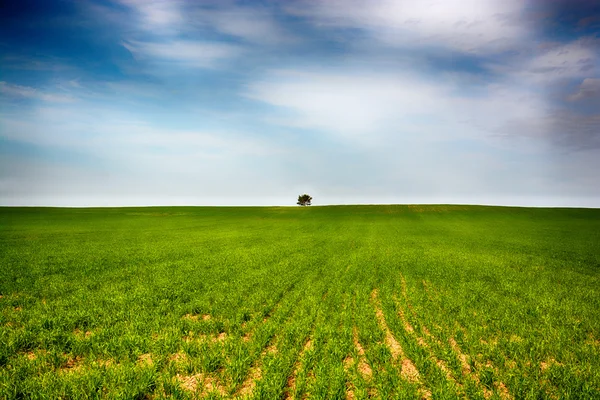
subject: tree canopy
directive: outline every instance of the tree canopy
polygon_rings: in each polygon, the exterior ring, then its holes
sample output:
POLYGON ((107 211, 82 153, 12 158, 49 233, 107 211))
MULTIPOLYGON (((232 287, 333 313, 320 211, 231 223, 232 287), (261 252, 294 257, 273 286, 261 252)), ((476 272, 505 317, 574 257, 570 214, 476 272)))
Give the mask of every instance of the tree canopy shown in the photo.
POLYGON ((297 204, 301 206, 307 206, 311 205, 312 198, 311 196, 307 194, 302 194, 304 195, 299 195, 298 198, 297 204))

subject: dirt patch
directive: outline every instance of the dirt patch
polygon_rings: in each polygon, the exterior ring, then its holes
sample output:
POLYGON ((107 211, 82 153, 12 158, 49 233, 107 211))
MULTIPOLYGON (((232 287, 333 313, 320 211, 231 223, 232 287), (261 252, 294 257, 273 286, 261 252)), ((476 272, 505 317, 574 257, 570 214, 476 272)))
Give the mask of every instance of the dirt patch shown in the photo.
POLYGON ((293 373, 288 377, 286 385, 286 400, 290 400, 293 398, 293 394, 295 390, 297 377, 300 371, 304 354, 312 348, 312 341, 309 336, 306 341, 294 365, 293 373))
POLYGON ((205 321, 210 320, 212 318, 211 315, 207 314, 203 314, 205 315, 202 315, 202 320, 205 321))
POLYGON ((249 396, 254 390, 256 386, 256 382, 262 379, 262 370, 260 364, 266 355, 266 354, 270 353, 277 352, 276 346, 272 343, 261 352, 260 357, 255 361, 253 365, 249 370, 246 378, 239 388, 236 393, 236 397, 241 396, 249 396))
POLYGON ((227 392, 224 386, 223 387, 215 377, 208 376, 204 378, 203 383, 204 391, 207 392, 215 392, 222 396, 226 396, 227 392))
POLYGON ((78 329, 77 329, 72 333, 79 339, 86 339, 92 336, 93 334, 93 332, 91 331, 87 331, 83 332, 82 330, 78 329))
POLYGON ((186 314, 181 318, 185 320, 196 321, 199 319, 199 316, 194 314, 186 314))
POLYGON ((28 360, 32 361, 36 359, 37 357, 35 353, 33 352, 30 352, 26 353, 26 358, 27 356, 28 360))
POLYGON ((458 344, 455 339, 451 337, 449 340, 449 342, 453 351, 455 352, 458 357, 460 362, 461 362, 461 366, 463 375, 467 376, 471 376, 471 367, 469 363, 469 358, 463 353, 462 352, 458 344))
POLYGON ((143 366, 152 366, 153 364, 152 356, 150 353, 146 353, 139 356, 137 360, 137 364, 143 366))
POLYGON ((407 287, 405 279, 403 275, 401 274, 400 273, 401 281, 401 288, 403 297, 407 300, 408 300, 407 291, 407 287))
POLYGON ((262 371, 260 366, 256 365, 251 367, 245 380, 240 387, 237 393, 240 396, 249 396, 254 390, 256 386, 256 382, 262 378, 262 371))
POLYGON ((296 367, 293 372, 288 378, 286 384, 286 395, 284 399, 289 400, 293 399, 293 394, 295 390, 297 374, 297 372, 296 367))
POLYGON ((401 307, 400 309, 399 307, 398 314, 403 324, 405 330, 409 333, 413 333, 414 331, 414 329, 405 316, 404 312, 401 307))
POLYGON ((227 336, 228 335, 224 332, 221 332, 213 338, 213 342, 222 342, 226 340, 227 336))
POLYGON ((98 359, 100 360, 96 360, 97 365, 98 365, 102 367, 107 367, 111 366, 115 364, 115 361, 112 359, 98 359))
MULTIPOLYGON (((463 376, 469 378, 476 383, 476 385, 482 389, 485 398, 487 399, 491 398, 493 394, 490 390, 483 386, 482 386, 479 378, 476 373, 473 373, 469 362, 469 357, 463 353, 455 339, 452 336, 449 340, 450 345, 455 354, 457 355, 460 361, 463 376)), ((501 381, 498 384, 504 385, 501 381)))
MULTIPOLYGON (((399 313, 401 319, 405 325, 405 329, 408 333, 410 335, 415 338, 419 346, 426 350, 429 354, 429 358, 435 362, 438 367, 446 376, 447 380, 452 381, 457 387, 462 388, 462 385, 456 381, 450 370, 447 366, 445 362, 437 357, 431 349, 429 343, 422 337, 418 335, 406 321, 402 310, 400 306, 399 313)), ((424 333, 431 339, 435 341, 440 344, 442 343, 434 337, 430 333, 425 326, 422 326, 424 333)), ((407 367, 407 371, 410 371, 410 367, 407 367)), ((408 374, 406 378, 411 378, 408 374)))
POLYGON ((498 392, 498 393, 503 400, 508 400, 513 399, 513 398, 505 384, 502 382, 497 382, 495 386, 498 392))
POLYGON ((77 357, 69 358, 67 361, 60 369, 60 371, 65 372, 76 372, 82 369, 83 359, 79 356, 75 356, 77 357))
POLYGON ((600 339, 596 339, 592 333, 590 333, 585 343, 588 345, 596 347, 600 347, 600 339))
MULTIPOLYGON (((264 354, 277 354, 278 352, 277 346, 273 343, 272 343, 265 349, 264 354)), ((274 342, 274 339, 273 340, 274 342)))
POLYGON ((180 383, 180 387, 186 391, 195 392, 198 385, 198 378, 202 375, 200 374, 192 376, 185 376, 177 375, 177 379, 180 383))
POLYGON ((367 362, 365 353, 364 349, 360 343, 358 339, 358 332, 355 326, 353 333, 353 341, 359 357, 358 364, 358 370, 362 376, 366 379, 370 378, 372 375, 372 370, 370 366, 367 362))
POLYGON ((355 389, 354 385, 351 381, 347 380, 346 383, 346 397, 345 395, 346 400, 352 400, 356 398, 355 395, 355 389))
MULTIPOLYGON (((209 340, 208 336, 204 334, 199 334, 192 332, 194 331, 189 331, 187 335, 182 338, 183 341, 187 343, 194 342, 194 341, 201 342, 209 340)), ((218 341, 217 340, 217 336, 212 336, 211 340, 214 342, 218 341)))
POLYGON ((433 336, 426 326, 424 325, 422 325, 422 330, 425 335, 429 337, 433 337, 433 336))
POLYGON ((564 365, 551 358, 546 361, 542 361, 540 364, 540 368, 543 372, 555 365, 557 366, 561 366, 564 365))
POLYGON ((407 380, 414 383, 418 382, 420 376, 418 371, 416 367, 410 359, 404 358, 402 361, 401 375, 407 380))
POLYGON ((185 353, 181 352, 176 352, 178 353, 175 353, 169 357, 169 361, 171 361, 177 363, 181 363, 186 361, 187 360, 187 356, 185 353))
POLYGON ((177 378, 180 383, 181 388, 189 392, 194 392, 201 391, 201 393, 206 393, 215 392, 224 397, 227 395, 227 391, 223 385, 221 385, 217 378, 212 376, 206 375, 199 373, 199 374, 188 376, 177 375, 177 378))
POLYGON ((391 353, 394 361, 398 359, 399 357, 404 358, 404 353, 402 348, 393 335, 390 330, 385 319, 383 312, 379 303, 378 294, 377 289, 374 289, 371 295, 372 300, 374 304, 377 319, 379 324, 385 335, 385 342, 391 353))
POLYGON ((347 370, 351 369, 352 365, 354 365, 355 360, 354 359, 352 356, 348 356, 344 359, 343 363, 344 365, 344 369, 347 370))

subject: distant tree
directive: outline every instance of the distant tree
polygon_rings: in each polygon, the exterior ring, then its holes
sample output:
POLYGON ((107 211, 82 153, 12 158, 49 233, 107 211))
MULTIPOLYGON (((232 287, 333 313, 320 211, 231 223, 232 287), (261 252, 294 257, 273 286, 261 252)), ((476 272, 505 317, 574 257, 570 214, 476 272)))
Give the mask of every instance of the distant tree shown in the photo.
POLYGON ((301 206, 310 206, 311 204, 312 198, 311 196, 307 194, 302 194, 304 195, 299 195, 298 198, 297 204, 301 206))

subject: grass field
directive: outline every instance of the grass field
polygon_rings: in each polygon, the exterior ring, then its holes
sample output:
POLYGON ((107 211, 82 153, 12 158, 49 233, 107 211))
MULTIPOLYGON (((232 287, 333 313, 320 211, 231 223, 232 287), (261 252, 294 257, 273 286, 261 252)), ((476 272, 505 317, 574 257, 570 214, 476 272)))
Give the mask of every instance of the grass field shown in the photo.
POLYGON ((258 398, 262 399, 457 398, 487 399, 600 398, 600 210, 507 208, 471 206, 340 206, 303 208, 217 208, 203 207, 86 209, 0 208, 0 399, 33 398, 258 398))

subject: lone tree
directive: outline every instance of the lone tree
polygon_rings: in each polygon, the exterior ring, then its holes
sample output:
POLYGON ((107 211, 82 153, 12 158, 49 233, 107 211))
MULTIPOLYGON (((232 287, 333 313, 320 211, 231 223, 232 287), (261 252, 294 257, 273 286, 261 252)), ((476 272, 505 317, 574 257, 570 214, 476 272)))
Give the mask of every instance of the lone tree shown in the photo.
POLYGON ((297 204, 301 206, 310 206, 311 204, 312 198, 311 196, 307 194, 302 194, 304 195, 299 195, 298 198, 297 204))

